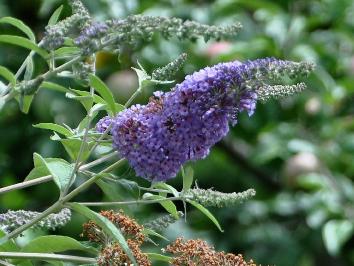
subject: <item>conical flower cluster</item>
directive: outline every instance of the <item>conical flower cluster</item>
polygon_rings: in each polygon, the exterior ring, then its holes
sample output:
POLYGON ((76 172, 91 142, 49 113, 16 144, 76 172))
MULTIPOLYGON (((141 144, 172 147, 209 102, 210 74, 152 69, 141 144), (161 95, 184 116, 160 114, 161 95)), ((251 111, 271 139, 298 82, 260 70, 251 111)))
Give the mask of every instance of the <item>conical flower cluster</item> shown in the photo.
POLYGON ((211 147, 225 136, 229 130, 229 124, 233 125, 237 123, 238 112, 245 111, 251 116, 255 112, 257 97, 257 88, 264 87, 266 80, 275 80, 285 74, 296 76, 308 73, 310 69, 309 64, 267 58, 253 61, 248 61, 242 64, 238 61, 223 63, 210 67, 205 68, 188 76, 169 93, 155 92, 147 105, 135 105, 123 111, 110 121, 106 117, 99 122, 96 128, 101 132, 112 122, 111 132, 113 139, 114 147, 127 159, 138 175, 152 181, 163 181, 174 177, 184 163, 201 159, 207 156, 211 147))

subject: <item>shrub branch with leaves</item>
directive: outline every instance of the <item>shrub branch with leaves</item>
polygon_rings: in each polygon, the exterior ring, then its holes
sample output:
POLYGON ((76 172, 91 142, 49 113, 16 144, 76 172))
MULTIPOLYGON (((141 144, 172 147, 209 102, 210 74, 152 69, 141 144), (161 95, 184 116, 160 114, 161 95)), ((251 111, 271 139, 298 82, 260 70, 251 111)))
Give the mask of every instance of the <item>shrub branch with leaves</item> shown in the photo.
POLYGON ((27 36, 0 35, 0 42, 16 45, 30 50, 29 54, 15 74, 4 67, 0 66, 0 76, 9 82, 0 93, 0 111, 12 98, 17 101, 21 110, 27 114, 34 96, 42 90, 52 90, 64 93, 68 100, 80 101, 87 114, 77 128, 51 123, 38 123, 35 127, 53 131, 52 141, 61 142, 71 159, 70 162, 60 158, 44 158, 36 152, 33 156, 34 168, 23 182, 0 189, 0 194, 54 180, 60 192, 59 200, 42 212, 11 211, 0 215, 0 226, 4 232, 0 241, 1 248, 0 258, 11 263, 14 259, 70 261, 74 263, 91 263, 96 262, 100 265, 124 265, 128 263, 136 265, 151 265, 150 260, 161 260, 177 265, 205 265, 205 260, 218 266, 220 261, 229 265, 255 265, 243 261, 243 257, 215 251, 200 240, 190 240, 184 243, 179 239, 165 250, 179 256, 171 260, 166 254, 144 253, 140 250, 141 244, 151 236, 161 236, 156 231, 178 220, 184 214, 178 211, 174 201, 180 201, 195 207, 204 214, 222 231, 220 224, 205 206, 224 207, 240 203, 254 196, 256 192, 252 189, 239 193, 223 193, 210 189, 192 188, 193 172, 192 167, 184 167, 187 162, 205 158, 214 144, 221 140, 229 132, 229 125, 236 125, 239 112, 246 111, 250 117, 255 111, 257 100, 282 97, 301 91, 305 88, 304 82, 296 85, 282 84, 285 76, 293 80, 307 75, 313 70, 313 64, 305 62, 300 63, 272 58, 267 58, 244 62, 234 61, 205 68, 186 77, 182 83, 176 85, 168 92, 156 91, 146 105, 131 105, 138 94, 151 84, 172 84, 174 76, 186 60, 185 53, 164 67, 157 68, 149 75, 139 63, 137 68, 133 68, 138 76, 139 86, 136 91, 126 103, 117 103, 108 87, 95 73, 96 52, 107 51, 122 55, 126 46, 137 47, 150 40, 154 33, 160 33, 163 38, 169 39, 175 37, 181 40, 194 40, 202 36, 203 40, 233 38, 242 27, 239 23, 226 27, 210 26, 191 21, 183 21, 178 18, 168 18, 139 15, 130 16, 124 19, 95 22, 80 0, 70 0, 73 15, 58 22, 62 7, 58 8, 50 19, 43 38, 39 43, 30 28, 18 19, 6 17, 0 19, 0 23, 10 24, 23 32, 27 36), (132 181, 126 181, 145 193, 138 199, 130 201, 90 202, 74 202, 74 198, 93 184, 101 185, 104 181, 122 182, 122 178, 117 177, 114 170, 127 163, 135 170, 136 174, 152 182, 150 187, 144 187, 132 181), (92 221, 84 225, 84 234, 92 241, 100 243, 100 248, 85 245, 70 237, 49 235, 35 239, 22 249, 17 247, 15 241, 26 229, 39 227, 50 229, 65 225, 70 219, 72 211, 83 215, 92 221), (117 206, 133 204, 151 204, 160 203, 169 214, 148 223, 143 227, 122 213, 104 212, 96 213, 86 206, 117 206), (52 81, 54 77, 73 77, 89 88, 81 90, 68 88, 52 81), (55 242, 72 249, 80 249, 96 256, 86 258, 53 253, 67 250, 56 248, 55 242), (47 63, 48 71, 33 77, 33 58, 37 54, 47 63), (183 189, 179 191, 165 182, 181 171, 183 179, 183 189), (91 156, 101 144, 111 149, 94 161, 91 156), (46 252, 32 251, 31 246, 40 243, 47 246, 46 252), (100 112, 107 115, 95 125, 93 121, 100 112), (79 174, 87 178, 83 183, 78 183, 76 178, 79 174), (196 256, 192 247, 200 248, 203 252, 196 256), (91 170, 100 167, 100 171, 91 170))

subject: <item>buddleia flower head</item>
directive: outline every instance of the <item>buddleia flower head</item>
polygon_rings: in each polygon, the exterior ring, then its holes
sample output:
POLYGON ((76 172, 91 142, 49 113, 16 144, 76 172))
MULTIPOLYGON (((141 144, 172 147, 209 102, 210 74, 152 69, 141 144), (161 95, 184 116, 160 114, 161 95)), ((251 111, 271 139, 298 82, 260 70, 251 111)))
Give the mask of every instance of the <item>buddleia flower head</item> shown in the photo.
MULTIPOLYGON (((244 110, 250 116, 255 112, 258 95, 258 90, 263 93, 267 82, 279 81, 281 77, 287 74, 292 77, 308 73, 307 65, 298 63, 270 58, 266 58, 242 63, 238 61, 218 64, 212 67, 207 67, 187 76, 183 82, 175 86, 171 91, 166 93, 156 92, 147 105, 135 105, 123 111, 111 120, 112 124, 112 133, 114 147, 127 159, 138 175, 152 181, 163 181, 174 177, 184 163, 205 158, 209 153, 211 147, 225 136, 229 130, 229 125, 237 124, 237 115, 244 110)), ((101 120, 97 127, 100 132, 105 128, 105 120, 101 120)))

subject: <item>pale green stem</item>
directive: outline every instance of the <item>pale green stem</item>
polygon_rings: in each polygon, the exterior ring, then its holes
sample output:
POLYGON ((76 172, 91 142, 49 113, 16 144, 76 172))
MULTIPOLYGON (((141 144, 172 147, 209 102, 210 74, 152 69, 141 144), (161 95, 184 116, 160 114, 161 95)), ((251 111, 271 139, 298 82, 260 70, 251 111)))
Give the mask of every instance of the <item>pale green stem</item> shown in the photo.
POLYGON ((163 193, 168 193, 172 194, 172 192, 168 190, 159 189, 147 188, 139 186, 137 187, 141 190, 152 192, 163 193))
POLYGON ((91 154, 106 136, 107 136, 110 131, 112 127, 112 122, 109 126, 102 134, 98 139, 97 141, 91 149, 90 152, 91 154))
POLYGON ((134 100, 140 93, 142 90, 142 89, 143 88, 139 87, 128 100, 124 106, 127 108, 128 107, 129 107, 134 100))
MULTIPOLYGON (((67 262, 71 262, 81 264, 92 264, 97 262, 98 261, 94 258, 84 257, 78 256, 66 255, 47 253, 34 253, 14 252, 0 252, 0 258, 15 259, 20 259, 37 260, 56 261, 67 262)), ((6 265, 10 265, 12 264, 8 264, 6 265)))
MULTIPOLYGON (((51 181, 53 179, 52 175, 47 175, 45 176, 36 178, 36 179, 26 181, 12 185, 1 188, 0 189, 0 195, 14 190, 21 189, 31 186, 51 181)), ((102 163, 112 158, 113 157, 117 156, 118 152, 117 153, 116 151, 109 154, 89 163, 81 166, 78 171, 84 171, 102 163)))
POLYGON ((109 172, 124 163, 126 159, 121 159, 110 166, 109 166, 101 171, 96 175, 86 181, 65 196, 61 198, 46 210, 37 216, 28 223, 21 226, 0 239, 0 245, 5 242, 12 238, 16 237, 24 231, 32 226, 50 214, 62 208, 63 204, 64 204, 70 200, 78 194, 83 190, 84 190, 101 178, 102 174, 109 172))
MULTIPOLYGON (((60 72, 66 69, 75 63, 81 60, 85 57, 79 56, 78 56, 67 62, 57 68, 56 69, 47 71, 45 74, 39 76, 35 79, 34 80, 43 78, 43 81, 46 80, 60 72)), ((19 92, 14 90, 13 90, 2 98, 5 102, 7 102, 15 97, 19 92)))
MULTIPOLYGON (((63 191, 60 196, 61 197, 65 196, 69 190, 69 189, 73 182, 76 174, 79 169, 80 164, 82 163, 81 161, 81 157, 85 148, 87 145, 87 140, 91 122, 92 118, 92 113, 93 112, 89 111, 87 117, 87 123, 82 140, 77 158, 75 162, 74 168, 70 176, 68 184, 63 191)), ((91 85, 90 90, 90 94, 93 98, 95 91, 93 87, 91 85)), ((94 69, 93 73, 95 73, 95 55, 93 55, 94 60, 93 61, 94 69)), ((92 108, 92 103, 91 106, 92 108)))
POLYGON ((116 201, 110 202, 78 202, 79 204, 87 206, 103 206, 122 205, 141 204, 151 204, 163 202, 168 201, 173 201, 186 200, 187 197, 185 196, 181 197, 171 197, 162 199, 148 200, 140 200, 128 201, 124 201, 114 202, 116 201))

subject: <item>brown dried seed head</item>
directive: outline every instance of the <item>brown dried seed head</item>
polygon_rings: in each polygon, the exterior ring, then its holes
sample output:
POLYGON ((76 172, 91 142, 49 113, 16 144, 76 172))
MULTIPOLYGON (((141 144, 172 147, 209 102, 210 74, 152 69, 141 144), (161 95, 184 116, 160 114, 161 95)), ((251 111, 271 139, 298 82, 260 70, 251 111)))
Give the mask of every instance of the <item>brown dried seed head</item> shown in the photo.
POLYGON ((205 241, 198 239, 194 240, 190 240, 183 242, 183 238, 177 238, 175 242, 171 244, 166 247, 166 251, 171 253, 175 255, 172 261, 172 265, 177 266, 186 266, 184 265, 193 266, 191 265, 200 266, 204 265, 217 266, 221 265, 226 266, 256 266, 251 259, 248 263, 243 259, 242 255, 237 255, 230 253, 225 254, 224 252, 216 252, 213 247, 209 246, 205 241))

